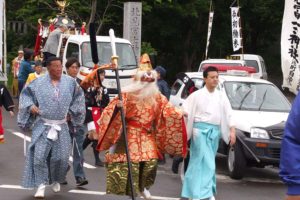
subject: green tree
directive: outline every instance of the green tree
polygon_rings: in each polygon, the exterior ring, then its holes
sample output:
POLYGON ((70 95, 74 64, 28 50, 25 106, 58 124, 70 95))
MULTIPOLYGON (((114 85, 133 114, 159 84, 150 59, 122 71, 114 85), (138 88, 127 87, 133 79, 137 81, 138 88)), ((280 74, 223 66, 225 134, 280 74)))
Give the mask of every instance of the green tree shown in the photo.
MULTIPOLYGON (((157 52, 158 64, 165 66, 168 71, 168 78, 172 81, 177 73, 181 71, 193 71, 197 70, 199 64, 204 58, 206 43, 209 6, 210 0, 142 0, 143 9, 142 22, 142 35, 143 49, 151 51, 152 48, 157 52)), ((280 71, 280 48, 279 44, 284 1, 272 0, 240 0, 241 11, 242 29, 245 53, 255 53, 263 55, 267 63, 271 63, 272 67, 269 73, 276 71, 280 71)), ((94 20, 98 28, 97 32, 101 35, 108 35, 109 28, 114 28, 117 37, 122 37, 123 29, 123 5, 124 1, 118 0, 92 0, 88 1, 80 0, 72 0, 66 10, 70 18, 75 20, 79 25, 84 21, 88 23, 94 20)), ((32 28, 27 36, 18 36, 12 33, 8 42, 10 47, 7 50, 16 50, 21 44, 25 47, 33 47, 34 40, 36 33, 36 25, 39 17, 46 21, 50 18, 55 17, 59 12, 54 0, 15 0, 13 1, 7 1, 7 6, 8 20, 22 20, 28 23, 32 28)), ((232 0, 224 1, 213 1, 214 12, 215 12, 208 54, 210 58, 222 58, 233 53, 232 48, 231 25, 230 6, 232 0)))

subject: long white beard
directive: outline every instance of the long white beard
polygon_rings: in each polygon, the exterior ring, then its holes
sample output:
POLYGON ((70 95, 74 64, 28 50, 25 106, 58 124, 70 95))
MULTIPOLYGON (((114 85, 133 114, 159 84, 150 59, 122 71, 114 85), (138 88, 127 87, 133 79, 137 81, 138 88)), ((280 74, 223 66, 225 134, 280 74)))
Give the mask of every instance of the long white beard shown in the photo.
POLYGON ((144 102, 148 102, 152 105, 155 105, 156 103, 155 98, 159 91, 156 81, 152 82, 148 82, 134 81, 133 83, 129 85, 122 88, 122 92, 125 92, 130 94, 134 96, 137 100, 138 101, 144 102))

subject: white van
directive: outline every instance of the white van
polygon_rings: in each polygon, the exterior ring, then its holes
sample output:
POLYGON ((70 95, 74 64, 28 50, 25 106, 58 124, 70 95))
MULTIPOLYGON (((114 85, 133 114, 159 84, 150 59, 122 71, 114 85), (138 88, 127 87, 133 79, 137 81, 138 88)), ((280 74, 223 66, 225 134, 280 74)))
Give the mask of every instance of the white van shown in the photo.
POLYGON ((200 72, 204 71, 205 68, 211 65, 212 66, 238 66, 236 67, 246 66, 246 65, 245 61, 237 60, 221 59, 206 59, 208 60, 203 60, 200 64, 198 70, 198 72, 200 72))
POLYGON ((253 73, 251 77, 263 79, 267 80, 267 75, 265 66, 262 57, 257 55, 251 55, 251 57, 250 58, 250 54, 244 54, 244 60, 239 58, 243 58, 240 55, 242 54, 237 54, 229 57, 231 59, 208 59, 201 62, 198 70, 199 72, 203 71, 203 68, 208 67, 206 66, 212 64, 210 65, 227 66, 243 66, 254 67, 256 71, 256 73, 253 73), (254 64, 255 62, 253 61, 256 61, 256 63, 261 63, 256 65, 254 64))
MULTIPOLYGON (((73 57, 77 58, 81 64, 81 66, 77 77, 81 80, 93 70, 94 64, 92 58, 90 43, 90 37, 87 35, 67 35, 65 34, 61 36, 60 46, 58 49, 57 56, 62 58, 65 73, 65 64, 68 58, 73 57)), ((130 84, 132 80, 133 75, 136 74, 137 68, 138 67, 135 55, 132 46, 128 40, 119 38, 116 38, 116 51, 119 58, 118 62, 119 68, 120 83, 122 87, 123 86, 130 84)), ((97 36, 96 38, 99 62, 98 65, 106 64, 110 63, 112 53, 110 41, 110 36, 97 36)), ((103 83, 104 86, 106 86, 111 97, 117 95, 117 87, 115 73, 113 70, 106 70, 106 77, 103 83)))
POLYGON ((259 71, 259 78, 267 80, 268 78, 268 74, 267 76, 266 68, 264 60, 260 55, 250 54, 234 54, 230 56, 230 59, 237 60, 244 60, 247 66, 251 66, 255 68, 258 73, 259 71))

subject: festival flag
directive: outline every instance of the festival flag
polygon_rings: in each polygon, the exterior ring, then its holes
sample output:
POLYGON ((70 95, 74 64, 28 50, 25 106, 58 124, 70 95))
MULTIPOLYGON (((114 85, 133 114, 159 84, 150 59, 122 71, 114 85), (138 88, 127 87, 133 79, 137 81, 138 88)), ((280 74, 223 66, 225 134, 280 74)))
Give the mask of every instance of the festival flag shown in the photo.
POLYGON ((242 42, 240 22, 239 11, 239 7, 231 7, 231 17, 232 33, 232 37, 233 51, 236 51, 243 47, 242 46, 241 42, 242 42))
POLYGON ((34 52, 34 56, 35 56, 39 55, 41 50, 42 36, 43 30, 42 19, 38 19, 37 34, 35 44, 34 52))
POLYGON ((2 67, 3 55, 3 48, 4 50, 3 46, 4 44, 3 37, 4 21, 3 8, 4 10, 4 0, 0 0, 0 71, 2 71, 2 67))
POLYGON ((214 12, 212 11, 210 11, 209 14, 208 28, 207 39, 206 50, 205 57, 207 60, 208 49, 210 41, 211 31, 212 31, 212 27, 214 12))
POLYGON ((300 2, 287 0, 285 2, 285 6, 282 24, 281 41, 281 65, 283 76, 283 82, 282 87, 288 89, 295 94, 297 94, 299 90, 300 86, 300 75, 299 71, 300 65, 299 51, 300 33, 300 2))
POLYGON ((6 9, 5 0, 0 0, 0 81, 7 81, 6 62, 6 33, 5 35, 6 29, 6 9))

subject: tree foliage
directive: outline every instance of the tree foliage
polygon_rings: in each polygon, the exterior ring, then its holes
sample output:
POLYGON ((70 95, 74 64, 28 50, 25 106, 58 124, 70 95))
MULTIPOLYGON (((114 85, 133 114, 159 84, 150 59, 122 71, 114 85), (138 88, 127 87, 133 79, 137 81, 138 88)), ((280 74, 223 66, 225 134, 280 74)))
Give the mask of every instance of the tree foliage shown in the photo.
MULTIPOLYGON (((192 71, 196 70, 199 64, 204 58, 207 37, 208 15, 210 4, 210 0, 142 0, 143 9, 142 24, 142 36, 143 48, 150 51, 157 52, 157 56, 158 64, 166 67, 168 71, 168 78, 172 77, 180 71, 192 71)), ((280 71, 280 48, 279 44, 281 28, 281 22, 283 13, 284 1, 272 0, 240 0, 243 40, 245 53, 255 53, 263 55, 267 64, 272 63, 272 67, 269 66, 269 72, 280 71)), ((89 22, 94 20, 98 27, 98 34, 103 35, 108 35, 109 28, 114 28, 115 32, 118 37, 122 37, 123 27, 123 5, 124 1, 118 0, 72 0, 66 10, 68 16, 80 24, 84 21, 89 22)), ((59 12, 53 0, 16 0, 12 1, 7 1, 8 12, 8 20, 23 20, 31 25, 33 29, 31 33, 31 40, 25 40, 19 39, 27 46, 33 46, 35 36, 37 19, 40 18, 47 20, 54 17, 59 12)), ((214 0, 213 7, 215 12, 208 54, 210 58, 223 58, 232 53, 230 5, 233 0, 218 1, 214 0)), ((21 44, 13 44, 17 41, 11 41, 12 46, 17 46, 21 44)))

